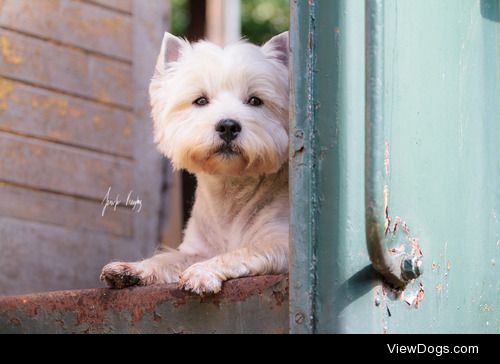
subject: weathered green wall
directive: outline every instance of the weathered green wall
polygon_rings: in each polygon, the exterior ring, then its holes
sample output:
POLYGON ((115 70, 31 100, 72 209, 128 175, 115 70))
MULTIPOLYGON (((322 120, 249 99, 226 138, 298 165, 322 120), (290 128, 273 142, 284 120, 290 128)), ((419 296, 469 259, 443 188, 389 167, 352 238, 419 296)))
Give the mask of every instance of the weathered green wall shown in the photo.
MULTIPOLYGON (((384 2, 384 76, 380 83, 385 139, 378 147, 383 149, 385 158, 380 161, 380 171, 388 170, 388 213, 393 227, 397 217, 408 224, 410 237, 417 239, 423 254, 424 274, 400 295, 383 286, 380 279, 370 266, 366 248, 364 212, 365 114, 365 0, 334 1, 291 1, 293 118, 292 179, 292 221, 291 332, 364 332, 383 333, 500 332, 500 277, 497 264, 500 260, 500 150, 500 2, 492 0, 393 0, 384 2)), ((410 244, 405 233, 391 237, 394 248, 410 244)))

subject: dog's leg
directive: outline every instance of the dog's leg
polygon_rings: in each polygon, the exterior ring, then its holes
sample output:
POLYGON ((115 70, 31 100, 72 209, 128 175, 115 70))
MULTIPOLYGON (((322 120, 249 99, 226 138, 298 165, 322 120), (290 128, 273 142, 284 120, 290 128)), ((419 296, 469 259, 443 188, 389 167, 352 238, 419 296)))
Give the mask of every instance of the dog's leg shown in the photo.
POLYGON ((275 274, 287 272, 288 268, 288 241, 282 243, 260 244, 243 248, 224 254, 216 256, 208 260, 193 264, 181 274, 179 285, 184 289, 201 294, 217 293, 221 290, 222 282, 234 278, 267 274, 275 274))
POLYGON ((203 257, 195 255, 189 255, 176 250, 158 254, 148 259, 138 262, 113 262, 106 265, 103 269, 100 278, 103 281, 111 288, 124 288, 130 286, 139 285, 143 286, 158 283, 175 283, 179 281, 179 277, 182 271, 194 263, 204 259, 203 257))

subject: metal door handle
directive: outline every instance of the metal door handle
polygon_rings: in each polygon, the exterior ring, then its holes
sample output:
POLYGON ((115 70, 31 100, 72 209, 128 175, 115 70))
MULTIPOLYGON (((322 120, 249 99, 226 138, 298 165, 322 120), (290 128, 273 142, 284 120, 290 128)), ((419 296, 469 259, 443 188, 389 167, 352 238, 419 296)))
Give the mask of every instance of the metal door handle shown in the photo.
POLYGON ((422 274, 422 259, 417 255, 407 254, 391 255, 387 248, 390 219, 388 213, 388 181, 389 171, 387 163, 383 169, 382 161, 388 160, 387 152, 388 146, 384 138, 384 5, 383 0, 365 0, 365 58, 366 64, 365 103, 366 107, 365 124, 365 214, 367 247, 370 259, 374 268, 390 283, 396 287, 402 288, 411 280, 422 274))

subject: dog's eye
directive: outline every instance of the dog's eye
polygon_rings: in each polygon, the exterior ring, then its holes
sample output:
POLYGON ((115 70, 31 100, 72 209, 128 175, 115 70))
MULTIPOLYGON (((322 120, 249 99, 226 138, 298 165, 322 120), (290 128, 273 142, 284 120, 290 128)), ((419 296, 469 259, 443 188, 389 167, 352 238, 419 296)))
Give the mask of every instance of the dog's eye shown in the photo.
POLYGON ((260 106, 264 103, 263 102, 260 98, 253 96, 255 97, 251 97, 247 102, 249 105, 254 106, 260 106))
POLYGON ((193 101, 193 105, 194 104, 198 106, 205 106, 209 104, 209 100, 205 97, 200 97, 193 101))

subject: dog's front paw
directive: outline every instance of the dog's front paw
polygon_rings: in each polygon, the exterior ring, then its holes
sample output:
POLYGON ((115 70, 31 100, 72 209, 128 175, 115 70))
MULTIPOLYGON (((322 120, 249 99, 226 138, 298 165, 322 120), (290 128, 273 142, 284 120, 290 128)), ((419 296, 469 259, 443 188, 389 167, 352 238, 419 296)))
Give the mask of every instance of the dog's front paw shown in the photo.
POLYGON ((220 292, 222 285, 222 279, 220 279, 216 273, 211 270, 203 263, 197 263, 185 270, 180 276, 179 287, 185 290, 191 291, 201 295, 210 294, 214 294, 220 292))
POLYGON ((146 285, 153 284, 155 280, 154 276, 146 274, 139 264, 137 263, 113 262, 106 265, 103 269, 100 277, 101 281, 105 282, 108 287, 120 289, 137 285, 146 285))

